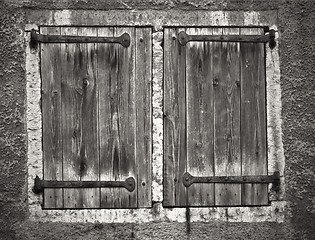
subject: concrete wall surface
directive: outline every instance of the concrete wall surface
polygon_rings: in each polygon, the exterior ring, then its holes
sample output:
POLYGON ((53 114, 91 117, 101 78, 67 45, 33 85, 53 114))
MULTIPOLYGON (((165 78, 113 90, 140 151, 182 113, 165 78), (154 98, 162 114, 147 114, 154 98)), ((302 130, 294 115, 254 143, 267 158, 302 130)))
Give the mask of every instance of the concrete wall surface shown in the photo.
MULTIPOLYGON (((146 239, 315 239, 315 152, 315 78, 315 0, 276 0, 272 1, 254 0, 150 0, 110 0, 106 1, 74 0, 0 0, 0 142, 0 239, 146 239), (128 14, 139 11, 151 16, 157 12, 165 19, 169 18, 169 22, 181 20, 171 18, 177 16, 166 13, 179 11, 184 14, 183 21, 189 21, 189 14, 205 14, 217 11, 234 12, 257 12, 274 13, 269 17, 276 21, 279 36, 277 44, 280 70, 279 86, 281 87, 281 132, 277 133, 281 138, 285 164, 283 176, 285 183, 281 198, 286 204, 281 206, 281 221, 266 220, 258 221, 228 221, 223 218, 213 219, 208 217, 206 221, 194 221, 190 223, 164 218, 154 217, 149 221, 123 223, 103 221, 86 222, 82 221, 59 221, 37 221, 30 209, 28 178, 29 171, 28 146, 31 139, 27 129, 27 79, 30 74, 27 64, 27 29, 37 18, 41 23, 50 18, 45 14, 62 10, 77 11, 75 18, 77 22, 86 15, 77 13, 94 12, 96 17, 108 12, 112 19, 107 21, 115 21, 115 16, 109 13, 117 11, 128 14)), ((157 44, 152 47, 161 52, 161 29, 155 29, 154 37, 157 44)), ((148 210, 150 215, 159 214, 160 204, 156 203, 152 209, 148 210)), ((264 22, 268 22, 268 14, 263 14, 264 22)), ((157 196, 153 196, 157 202, 161 199, 157 196)), ((260 218, 258 210, 256 218, 260 218)))

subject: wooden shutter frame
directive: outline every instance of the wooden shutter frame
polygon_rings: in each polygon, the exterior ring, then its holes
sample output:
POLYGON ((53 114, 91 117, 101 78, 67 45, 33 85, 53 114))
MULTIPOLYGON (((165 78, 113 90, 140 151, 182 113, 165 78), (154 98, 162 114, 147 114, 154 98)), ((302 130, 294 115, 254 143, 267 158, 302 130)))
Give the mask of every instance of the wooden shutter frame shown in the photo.
MULTIPOLYGON (((127 27, 129 28, 117 27, 118 31, 115 35, 123 36, 125 31, 132 31, 128 33, 134 37, 131 39, 132 49, 132 61, 125 62, 132 67, 134 83, 132 83, 132 88, 138 92, 134 92, 134 101, 131 102, 135 106, 133 115, 135 119, 129 124, 134 124, 135 127, 128 128, 134 133, 134 142, 135 160, 142 166, 134 165, 134 177, 136 177, 136 191, 134 191, 137 197, 133 205, 127 205, 122 202, 120 206, 115 203, 100 202, 90 205, 74 205, 70 201, 68 206, 65 205, 64 194, 66 190, 70 194, 77 192, 77 196, 82 195, 79 190, 74 188, 66 189, 57 189, 52 186, 53 183, 62 184, 62 174, 57 180, 54 176, 47 178, 47 167, 44 171, 44 180, 40 180, 44 191, 44 199, 43 208, 50 209, 97 208, 127 208, 150 207, 152 203, 151 198, 151 151, 152 146, 151 117, 152 119, 151 101, 152 43, 151 35, 152 29, 148 27, 127 27), (61 200, 56 203, 56 190, 59 196, 57 198, 61 200), (138 68, 135 67, 137 61, 138 68), (46 200, 53 199, 50 201, 46 200), (47 187, 52 187, 53 189, 47 187)), ((85 30, 90 29, 96 33, 106 28, 100 27, 42 27, 41 30, 45 29, 58 30, 57 34, 62 33, 59 31, 71 31, 65 35, 76 35, 72 30, 78 29, 84 31, 77 35, 92 35, 85 30)), ((40 46, 48 49, 52 46, 62 46, 63 51, 70 46, 78 46, 78 44, 62 44, 54 42, 50 44, 42 44, 40 46)), ((99 51, 98 46, 99 42, 96 37, 92 39, 93 44, 80 44, 83 46, 91 46, 94 51, 99 51)), ((105 196, 112 197, 113 201, 118 199, 122 196, 119 189, 115 190, 117 197, 113 198, 113 191, 107 192, 105 196)), ((54 164, 47 165, 45 154, 50 144, 43 144, 44 156, 44 166, 48 167, 54 164)), ((99 177, 94 181, 98 187, 107 181, 100 181, 99 177)), ((93 179, 86 179, 89 181, 82 181, 83 185, 88 183, 93 185, 93 179)), ((43 117, 43 133, 47 128, 45 126, 47 118, 43 117)), ((94 54, 95 63, 99 62, 99 55, 94 54)), ((80 183, 72 181, 74 187, 80 187, 80 183)), ((83 81, 84 86, 89 87, 89 80, 83 81)), ((48 112, 47 107, 50 104, 44 104, 44 112, 48 112)), ((101 191, 96 189, 97 191, 86 189, 88 191, 92 191, 97 194, 101 191)), ((99 70, 101 65, 95 65, 94 68, 99 70)), ((61 157, 57 159, 61 159, 61 165, 65 164, 61 157)), ((61 138, 55 142, 63 143, 61 138)), ((60 90, 55 92, 60 96, 60 90)), ((100 73, 96 69, 95 74, 100 73)), ((57 74, 63 71, 55 71, 57 74)), ((112 33, 115 28, 111 28, 112 33)), ((61 50, 57 52, 65 53, 61 50)), ((93 54, 90 50, 88 54, 93 54)), ((43 64, 43 54, 41 57, 43 64)), ((50 94, 54 94, 49 89, 50 94)), ((54 58, 58 61, 59 57, 54 58)), ((121 77, 121 71, 118 71, 121 77)), ((97 92, 96 98, 99 97, 97 92)), ((41 71, 45 71, 42 67, 41 71)), ((43 138, 47 136, 43 134, 43 138)))
MULTIPOLYGON (((184 165, 178 157, 178 155, 174 156, 179 160, 174 159, 170 161, 169 158, 172 154, 169 145, 173 145, 169 142, 170 136, 170 127, 175 126, 176 123, 169 120, 174 118, 170 112, 175 105, 173 104, 178 100, 170 100, 171 98, 168 92, 174 90, 167 88, 170 86, 168 82, 170 78, 176 81, 180 81, 180 71, 178 65, 181 65, 181 54, 186 51, 180 47, 173 46, 174 39, 179 38, 181 32, 186 30, 183 28, 171 28, 176 29, 176 34, 171 36, 171 32, 170 28, 165 28, 164 54, 165 58, 164 67, 165 65, 164 74, 164 109, 165 113, 164 122, 164 155, 165 153, 164 162, 164 190, 165 188, 163 206, 165 207, 186 206, 187 204, 185 200, 188 189, 180 190, 182 188, 172 182, 182 178, 183 174, 182 171, 178 171, 180 164, 184 165), (177 60, 174 59, 178 56, 177 60), (171 77, 172 73, 174 77, 171 77)), ((269 205, 268 199, 262 203, 254 199, 252 202, 246 202, 242 201, 234 206, 257 205, 269 205)), ((278 186, 279 180, 278 172, 268 178, 267 176, 269 182, 274 182, 274 186, 278 186), (276 176, 274 181, 273 176, 276 176)), ((265 53, 263 54, 264 68, 263 67, 264 84, 266 84, 265 74, 266 70, 265 61, 265 53)), ((266 128, 266 112, 264 113, 265 131, 261 134, 265 134, 265 144, 267 144, 266 135, 267 137, 266 128)), ((192 206, 218 206, 215 204, 201 205, 200 203, 192 206)), ((263 173, 267 174, 267 154, 265 160, 266 171, 263 173)), ((266 110, 266 99, 263 101, 265 112, 266 110)), ((268 191, 268 187, 265 183, 264 187, 266 192, 268 191)), ((272 38, 274 32, 270 32, 270 38, 272 38)), ((265 90, 265 86, 262 93, 266 97, 265 90)), ((229 206, 229 204, 224 204, 221 206, 229 206)), ((250 29, 254 32, 258 30, 255 29, 250 29)), ((202 37, 196 38, 201 41, 202 37)), ((183 146, 182 144, 178 143, 178 146, 183 146)), ((242 183, 242 188, 247 185, 243 184, 242 183)), ((265 146, 265 153, 266 155, 267 150, 265 146)), ((268 193, 264 195, 268 197, 268 193)), ((176 128, 173 128, 173 133, 174 131, 176 128)), ((178 40, 180 43, 181 39, 178 40)), ((196 34, 192 36, 197 36, 196 34)))

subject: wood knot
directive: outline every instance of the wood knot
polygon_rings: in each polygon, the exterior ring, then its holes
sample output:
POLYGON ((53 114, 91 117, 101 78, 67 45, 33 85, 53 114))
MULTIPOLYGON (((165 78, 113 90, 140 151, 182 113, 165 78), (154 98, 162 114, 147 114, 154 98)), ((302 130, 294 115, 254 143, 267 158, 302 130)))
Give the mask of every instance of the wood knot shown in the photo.
POLYGON ((83 176, 86 171, 87 167, 87 165, 85 161, 81 161, 79 167, 80 176, 83 176))
POLYGON ((83 81, 83 85, 84 87, 88 86, 89 83, 87 78, 84 78, 83 81))
POLYGON ((214 78, 213 82, 213 86, 216 87, 219 85, 219 79, 218 78, 214 78))

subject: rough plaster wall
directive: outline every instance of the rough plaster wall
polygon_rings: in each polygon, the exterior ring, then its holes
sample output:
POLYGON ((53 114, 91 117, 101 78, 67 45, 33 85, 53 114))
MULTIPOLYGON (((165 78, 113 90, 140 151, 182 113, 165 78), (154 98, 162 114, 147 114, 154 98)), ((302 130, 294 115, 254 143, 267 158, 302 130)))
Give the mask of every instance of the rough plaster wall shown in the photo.
POLYGON ((311 0, 281 0, 269 1, 223 0, 217 1, 209 0, 195 1, 177 0, 165 1, 161 0, 141 1, 100 1, 96 3, 88 0, 82 1, 75 0, 51 1, 46 0, 36 1, 1 0, 0 5, 0 57, 0 77, 1 81, 0 96, 1 100, 0 105, 0 170, 0 239, 133 239, 167 239, 173 237, 177 239, 198 239, 202 238, 215 239, 289 239, 312 239, 315 235, 315 200, 314 177, 315 159, 314 106, 315 77, 314 67, 315 1, 311 0), (282 90, 283 124, 283 137, 286 160, 286 190, 289 207, 287 211, 287 219, 284 224, 264 223, 257 224, 253 223, 192 223, 190 235, 187 234, 187 226, 183 223, 111 224, 84 224, 34 223, 27 221, 26 182, 26 140, 24 115, 25 87, 23 32, 24 26, 24 8, 39 9, 111 9, 175 9, 191 10, 195 9, 222 10, 254 10, 258 11, 278 9, 279 13, 281 78, 282 90))
POLYGON ((16 9, 8 7, 5 3, 0 2, 0 22, 1 26, 0 31, 0 216, 0 236, 10 234, 6 229, 15 223, 23 221, 26 217, 27 205, 26 206, 27 197, 25 193, 26 187, 26 137, 24 114, 25 114, 25 98, 24 47, 23 39, 24 15, 22 9, 16 9))
POLYGON ((282 82, 283 132, 283 137, 286 160, 286 170, 287 196, 291 203, 292 215, 292 222, 295 230, 299 232, 299 238, 315 237, 315 115, 315 52, 315 1, 290 1, 286 8, 281 10, 281 29, 282 41, 280 51, 282 82))
POLYGON ((270 223, 262 225, 260 224, 252 224, 250 225, 242 223, 237 224, 233 223, 226 223, 218 222, 216 223, 192 223, 190 229, 191 233, 189 238, 187 238, 187 226, 183 223, 147 223, 139 225, 137 224, 89 224, 74 224, 54 223, 23 225, 24 229, 32 228, 32 231, 20 232, 16 235, 17 239, 26 239, 31 240, 36 239, 59 240, 59 239, 68 240, 72 239, 79 240, 110 239, 160 239, 158 240, 173 239, 183 240, 188 239, 192 240, 205 239, 257 239, 261 240, 268 239, 284 239, 284 236, 288 236, 284 227, 278 224, 274 224, 270 223), (50 229, 58 229, 58 231, 53 231, 50 229))

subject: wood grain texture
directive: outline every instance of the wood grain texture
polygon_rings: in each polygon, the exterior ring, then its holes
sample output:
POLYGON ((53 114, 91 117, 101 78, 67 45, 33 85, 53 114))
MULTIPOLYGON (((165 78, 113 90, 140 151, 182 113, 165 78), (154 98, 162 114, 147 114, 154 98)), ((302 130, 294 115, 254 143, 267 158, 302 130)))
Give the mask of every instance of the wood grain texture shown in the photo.
MULTIPOLYGON (((267 174, 267 158, 266 153, 267 149, 266 142, 266 119, 265 84, 265 51, 263 43, 241 43, 241 95, 241 120, 242 126, 241 130, 242 140, 241 145, 242 167, 242 175, 255 175, 259 174, 263 175, 267 174)), ((242 205, 264 205, 268 204, 268 184, 244 184, 242 191, 242 205)), ((253 28, 251 29, 242 29, 241 34, 263 34, 263 30, 253 28)))
MULTIPOLYGON (((59 66, 61 52, 60 48, 60 44, 56 43, 54 44, 41 44, 41 75, 44 80, 42 82, 42 101, 43 135, 43 152, 44 180, 62 180, 62 150, 61 127, 61 79, 62 75, 59 66)), ((43 208, 63 208, 63 196, 62 189, 47 189, 44 190, 43 201, 44 201, 43 208)), ((51 34, 60 35, 60 27, 44 27, 40 29, 42 34, 51 34)))
MULTIPOLYGON (((81 181, 90 180, 99 181, 99 159, 98 136, 98 103, 98 89, 97 66, 95 43, 80 43, 79 65, 80 67, 77 77, 82 85, 82 92, 80 105, 81 123, 81 142, 79 156, 79 172, 81 181)), ((86 188, 80 190, 82 195, 82 208, 100 208, 100 190, 97 188, 86 188)), ((78 35, 83 36, 97 36, 97 28, 93 27, 80 27, 78 30, 78 35)))
POLYGON ((151 93, 152 89, 151 84, 152 71, 151 73, 152 65, 152 28, 137 28, 135 36, 136 48, 136 71, 135 82, 136 90, 135 94, 136 114, 136 154, 138 174, 138 207, 152 207, 151 194, 151 174, 152 176, 151 165, 152 139, 151 106, 151 93))
MULTIPOLYGON (((118 36, 127 31, 131 38, 131 44, 127 49, 120 45, 108 44, 99 44, 99 61, 98 66, 100 79, 99 98, 99 103, 100 109, 99 114, 100 132, 101 180, 124 180, 129 177, 134 177, 137 181, 136 162, 136 124, 135 81, 135 32, 134 28, 119 28, 107 29, 103 28, 98 30, 100 35, 108 35, 118 36)), ((101 202, 102 208, 133 208, 137 207, 137 189, 131 193, 124 189, 101 189, 101 202)))
MULTIPOLYGON (((61 44, 61 52, 62 52, 60 64, 62 75, 62 108, 61 112, 62 122, 62 148, 63 170, 63 180, 80 180, 80 176, 78 172, 79 166, 78 158, 79 152, 79 148, 81 141, 80 137, 81 127, 81 119, 77 110, 79 107, 79 100, 81 97, 81 87, 77 88, 78 84, 74 73, 79 71, 79 44, 61 44)), ((77 189, 64 189, 64 208, 75 208, 83 205, 80 198, 80 191, 77 189)), ((61 34, 66 35, 77 35, 77 28, 71 28, 61 27, 61 34)))
MULTIPOLYGON (((227 42, 221 43, 214 43, 214 67, 213 78, 215 82, 214 93, 214 148, 215 176, 237 176, 241 174, 240 143, 240 89, 237 84, 239 80, 239 43, 227 42)), ((228 206, 241 204, 241 188, 240 184, 215 184, 215 204, 219 206, 224 205, 228 206)), ((222 29, 218 28, 213 30, 218 32, 215 34, 239 34, 239 28, 226 28, 222 29)))
POLYGON ((182 178, 183 171, 187 171, 194 176, 224 176, 263 175, 267 173, 266 162, 266 129, 264 43, 215 42, 195 41, 189 42, 183 47, 177 45, 176 37, 177 33, 183 30, 192 35, 217 35, 262 34, 262 27, 257 33, 257 29, 252 28, 247 32, 238 28, 189 28, 185 29, 175 28, 165 28, 164 54, 164 195, 164 206, 212 206, 266 205, 268 200, 267 184, 230 184, 216 183, 213 191, 213 184, 192 184, 186 191, 177 180, 182 178), (185 76, 183 76, 183 64, 185 69, 185 76), (186 115, 182 108, 186 106, 186 115), (184 203, 187 195, 188 202, 184 203), (184 79, 186 84, 181 84, 184 79))
MULTIPOLYGON (((62 112, 64 129, 63 132, 63 156, 65 169, 64 180, 75 180, 79 181, 90 180, 98 180, 99 170, 98 140, 97 127, 97 92, 96 65, 94 44, 80 43, 82 44, 64 44, 65 48, 65 54, 63 58, 62 65, 63 78, 62 82, 63 92, 62 96, 63 108, 62 112)), ((64 208, 96 208, 100 207, 100 201, 99 190, 96 188, 88 189, 64 189, 64 208)), ((72 35, 77 34, 81 36, 87 35, 96 35, 96 28, 63 28, 64 34, 72 35)))
MULTIPOLYGON (((214 172, 213 153, 213 101, 212 66, 212 42, 192 42, 186 43, 186 91, 187 113, 187 171, 194 176, 213 176, 214 172)), ((190 186, 187 190, 189 206, 205 206, 214 205, 214 184, 208 184, 198 183, 190 186)), ((212 28, 190 28, 185 32, 192 35, 212 35, 212 28)))
MULTIPOLYGON (((42 47, 48 49, 42 57, 43 81, 43 96, 45 109, 43 113, 44 125, 44 154, 47 158, 46 171, 47 179, 83 181, 114 180, 123 181, 130 176, 136 179, 136 190, 131 193, 123 188, 97 188, 45 190, 47 198, 45 208, 126 208, 151 207, 151 153, 152 149, 151 132, 151 73, 152 55, 151 28, 113 28, 105 27, 101 28, 91 27, 62 27, 49 29, 54 34, 86 36, 119 36, 127 31, 131 38, 131 44, 127 49, 119 44, 107 43, 74 43, 42 44, 42 47), (139 66, 136 71, 137 61, 139 66)), ((44 27, 44 33, 50 34, 44 27)))
MULTIPOLYGON (((97 59, 98 67, 99 91, 99 127, 100 161, 100 180, 105 181, 114 181, 113 162, 114 154, 118 154, 114 147, 118 144, 116 139, 118 138, 117 115, 113 114, 118 111, 113 99, 117 99, 116 93, 117 85, 117 74, 115 74, 117 65, 117 60, 115 56, 114 45, 112 44, 98 44, 98 61, 97 59)), ((101 188, 101 208, 114 208, 114 199, 120 198, 116 190, 111 188, 101 188)), ((114 33, 114 28, 98 28, 98 36, 108 36, 112 37, 114 33)))
MULTIPOLYGON (((118 158, 114 157, 114 176, 116 175, 121 181, 128 177, 134 177, 137 181, 136 163, 137 159, 135 154, 136 140, 135 136, 136 132, 136 110, 135 99, 136 101, 135 92, 135 32, 134 28, 114 28, 114 36, 117 37, 126 32, 131 36, 130 46, 126 48, 118 44, 115 45, 117 55, 118 71, 118 85, 117 114, 119 138, 120 144, 118 149, 118 158), (119 169, 115 167, 119 165, 119 169)), ((120 194, 120 208, 137 208, 137 190, 130 193, 125 189, 117 189, 120 194)))
POLYGON ((186 190, 182 182, 182 176, 186 170, 187 147, 186 146, 186 97, 185 74, 186 48, 178 43, 177 36, 179 31, 186 30, 180 28, 176 29, 172 28, 165 28, 164 31, 164 197, 163 206, 186 206, 186 190))

